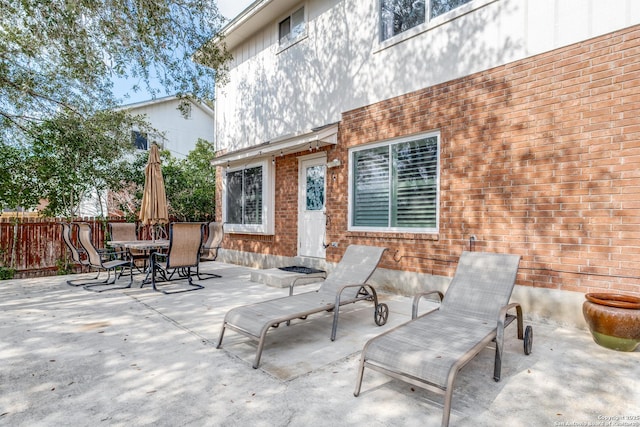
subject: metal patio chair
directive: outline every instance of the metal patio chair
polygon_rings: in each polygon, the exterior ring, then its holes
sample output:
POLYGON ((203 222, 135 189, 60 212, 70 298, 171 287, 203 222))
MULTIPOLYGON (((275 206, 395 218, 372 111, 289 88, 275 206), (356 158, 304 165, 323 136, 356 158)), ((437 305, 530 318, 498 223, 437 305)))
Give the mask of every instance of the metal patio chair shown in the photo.
POLYGON ((216 348, 221 348, 225 329, 229 328, 258 341, 258 345, 253 368, 258 368, 268 330, 284 322, 288 325, 291 320, 300 318, 304 319, 311 314, 333 310, 333 322, 330 341, 335 341, 340 306, 361 301, 374 301, 374 321, 380 326, 386 323, 388 316, 388 305, 378 302, 376 291, 372 286, 366 283, 375 270, 386 248, 368 246, 350 245, 334 270, 330 272, 318 290, 293 295, 293 284, 291 285, 289 296, 233 308, 226 314, 216 348))
MULTIPOLYGON (((136 223, 118 222, 110 222, 108 225, 110 240, 115 241, 133 241, 138 240, 138 232, 136 223)), ((140 272, 145 272, 149 255, 146 251, 133 249, 127 249, 128 255, 133 261, 133 266, 140 272), (143 263, 142 269, 135 262, 142 259, 143 263)))
MULTIPOLYGON (((64 241, 71 255, 72 261, 83 269, 89 265, 89 261, 86 253, 84 249, 76 246, 73 242, 73 236, 77 234, 77 224, 62 222, 60 223, 63 241, 64 241)), ((86 280, 80 279, 68 280, 67 284, 74 287, 83 286, 87 283, 86 280)), ((97 280, 99 276, 99 271, 98 274, 93 280, 97 280)))
POLYGON ((368 341, 362 352, 354 395, 359 396, 365 366, 414 385, 445 395, 442 425, 447 426, 449 421, 454 381, 459 370, 491 342, 495 340, 494 380, 500 381, 504 336, 504 328, 517 318, 518 338, 524 340, 524 353, 530 354, 532 342, 532 328, 528 325, 523 337, 523 323, 521 306, 516 303, 509 304, 517 273, 520 257, 516 255, 510 255, 475 252, 464 252, 460 258, 455 274, 444 297, 438 292, 429 292, 418 295, 414 298, 411 321, 390 330, 368 341), (439 294, 441 301, 439 308, 417 316, 419 300, 430 294, 439 294), (512 309, 517 310, 515 315, 506 313, 512 309))
POLYGON ((204 287, 192 281, 192 269, 198 270, 200 254, 204 232, 204 224, 200 223, 171 223, 169 227, 169 247, 166 254, 155 252, 151 254, 151 283, 154 290, 169 294, 202 289, 204 287), (177 273, 177 280, 187 280, 189 287, 185 289, 173 290, 158 289, 158 282, 170 282, 177 273))
MULTIPOLYGON (((200 261, 215 261, 218 255, 219 250, 224 237, 224 232, 223 223, 211 221, 207 224, 208 232, 207 240, 203 243, 200 257, 200 261)), ((211 278, 219 278, 222 276, 212 273, 201 273, 198 266, 196 273, 199 280, 205 280, 211 278), (203 276, 208 276, 203 279, 203 276)))
POLYGON ((78 223, 78 238, 82 247, 87 254, 88 262, 88 266, 98 271, 107 271, 107 278, 103 281, 97 281, 84 283, 84 289, 99 292, 118 289, 131 288, 133 278, 132 273, 132 260, 127 258, 125 253, 116 251, 104 252, 99 251, 93 244, 91 226, 87 223, 78 223), (130 278, 127 285, 114 287, 115 282, 120 277, 127 266, 129 267, 130 278), (111 271, 115 275, 111 280, 111 271))

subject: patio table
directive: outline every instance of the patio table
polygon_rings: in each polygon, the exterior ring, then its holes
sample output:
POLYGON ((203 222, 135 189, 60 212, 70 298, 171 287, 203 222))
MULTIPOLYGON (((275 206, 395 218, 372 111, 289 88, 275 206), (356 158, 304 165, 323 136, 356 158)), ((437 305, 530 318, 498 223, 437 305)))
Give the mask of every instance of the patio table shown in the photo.
POLYGON ((129 249, 148 250, 169 248, 169 240, 163 239, 158 239, 156 240, 143 240, 121 241, 107 241, 107 245, 114 247, 121 247, 129 249))
POLYGON ((169 248, 169 240, 163 239, 157 239, 155 240, 143 240, 121 241, 106 241, 107 245, 116 248, 124 248, 129 251, 132 249, 148 252, 149 261, 147 264, 146 274, 143 283, 148 282, 149 275, 151 271, 151 255, 160 250, 169 248))

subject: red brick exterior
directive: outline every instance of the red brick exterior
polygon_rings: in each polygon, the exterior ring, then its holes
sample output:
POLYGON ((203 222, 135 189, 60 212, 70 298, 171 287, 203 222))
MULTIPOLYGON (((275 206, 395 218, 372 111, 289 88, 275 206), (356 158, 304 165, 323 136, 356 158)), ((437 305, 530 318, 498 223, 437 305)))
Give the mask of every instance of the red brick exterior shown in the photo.
MULTIPOLYGON (((477 236, 474 249, 521 254, 522 260, 517 284, 583 292, 615 290, 640 294, 640 27, 634 27, 344 113, 340 124, 338 146, 328 150, 328 160, 340 159, 343 165, 327 170, 327 240, 340 243, 339 247, 327 249, 327 260, 338 261, 348 243, 383 245, 390 249, 383 259, 383 268, 450 276, 461 252, 470 248, 470 235, 477 236), (347 232, 348 182, 348 149, 359 145, 436 130, 441 131, 440 226, 438 235, 347 232)), ((276 188, 276 235, 272 237, 228 236, 225 248, 289 256, 296 256, 297 208, 297 157, 290 155, 277 159, 276 188)))

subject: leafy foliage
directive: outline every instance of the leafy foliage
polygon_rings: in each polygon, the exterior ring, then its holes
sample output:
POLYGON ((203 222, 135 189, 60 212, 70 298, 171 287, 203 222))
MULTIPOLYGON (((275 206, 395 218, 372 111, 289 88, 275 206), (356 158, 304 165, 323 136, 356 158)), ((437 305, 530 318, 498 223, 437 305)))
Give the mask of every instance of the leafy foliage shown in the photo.
POLYGON ((0 0, 0 123, 0 129, 26 130, 27 123, 51 116, 62 107, 83 116, 90 116, 94 111, 114 106, 112 83, 113 77, 128 78, 137 82, 131 90, 147 89, 151 94, 158 94, 158 89, 151 86, 150 82, 155 79, 170 93, 204 99, 212 99, 215 78, 223 79, 226 71, 224 63, 231 55, 218 43, 207 43, 221 26, 223 18, 219 15, 214 0, 133 1, 127 0, 19 0, 0 0), (198 63, 191 61, 197 49, 198 63))
POLYGON ((127 154, 133 151, 130 138, 131 127, 145 128, 146 124, 141 117, 134 117, 125 112, 108 110, 99 112, 85 120, 69 111, 62 111, 54 117, 29 126, 29 134, 33 139, 31 145, 31 163, 34 167, 33 171, 38 185, 40 198, 48 200, 48 204, 44 211, 45 215, 71 217, 77 215, 80 202, 91 193, 101 194, 108 189, 118 189, 122 183, 117 174, 124 168, 127 161, 127 154))
POLYGON ((193 151, 190 152, 185 160, 175 162, 168 168, 165 178, 170 215, 181 221, 210 221, 214 219, 215 211, 215 167, 211 166, 211 160, 215 157, 215 153, 213 144, 203 139, 199 139, 193 151))
POLYGON ((37 180, 33 171, 35 168, 33 157, 29 149, 19 145, 0 143, 0 210, 7 209, 11 209, 16 210, 21 207, 27 209, 34 208, 39 203, 39 186, 37 180))
MULTIPOLYGON (((48 206, 44 214, 74 216, 84 195, 108 189, 117 190, 136 182, 124 176, 132 169, 125 160, 130 146, 129 134, 132 129, 145 130, 141 120, 113 110, 117 103, 112 91, 114 78, 126 78, 134 82, 132 91, 145 89, 153 95, 159 94, 155 81, 168 93, 207 102, 213 98, 215 81, 224 81, 229 54, 221 43, 211 43, 223 22, 214 0, 177 0, 159 1, 135 0, 0 0, 0 157, 0 207, 34 207, 40 199, 48 199, 48 206)), ((182 176, 181 165, 175 174, 176 188, 195 184, 182 176)), ((184 204, 201 202, 182 196, 175 198, 175 206, 181 206, 177 212, 182 215, 184 204)))

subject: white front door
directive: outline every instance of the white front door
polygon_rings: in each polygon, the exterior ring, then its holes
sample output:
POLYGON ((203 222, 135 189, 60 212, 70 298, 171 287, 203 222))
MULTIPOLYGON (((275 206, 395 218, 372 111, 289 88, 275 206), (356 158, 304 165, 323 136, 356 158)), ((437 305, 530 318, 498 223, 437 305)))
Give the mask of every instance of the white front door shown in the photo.
POLYGON ((308 157, 301 158, 299 164, 299 186, 298 231, 298 256, 325 258, 325 241, 326 219, 325 211, 326 171, 326 154, 320 157, 316 156, 312 158, 308 157))

